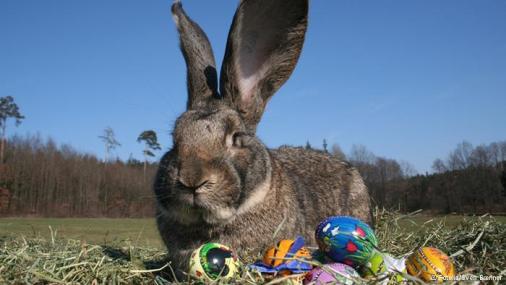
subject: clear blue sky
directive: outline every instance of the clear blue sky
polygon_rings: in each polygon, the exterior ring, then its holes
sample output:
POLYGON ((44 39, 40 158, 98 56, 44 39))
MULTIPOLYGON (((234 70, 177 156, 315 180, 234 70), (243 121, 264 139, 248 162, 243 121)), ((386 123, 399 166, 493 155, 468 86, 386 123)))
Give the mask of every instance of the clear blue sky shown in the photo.
MULTIPOLYGON (((465 139, 476 145, 506 139, 506 1, 499 0, 361 1, 335 1, 313 0, 311 4, 309 29, 301 59, 292 77, 270 102, 257 133, 269 147, 276 147, 283 144, 303 145, 307 140, 320 147, 323 138, 340 145, 347 153, 353 144, 362 144, 378 155, 409 161, 421 172, 429 170, 434 158, 443 157, 458 143, 465 139)), ((43 137, 50 136, 60 143, 69 143, 79 150, 103 156, 103 145, 97 137, 107 125, 113 127, 122 146, 115 152, 123 159, 131 154, 140 159, 142 146, 136 142, 137 135, 146 128, 157 131, 165 150, 170 146, 170 133, 175 119, 184 110, 186 99, 184 62, 178 48, 176 31, 169 12, 170 0, 99 0, 74 1, 62 0, 1 0, 0 5, 0 96, 13 95, 26 119, 19 128, 9 127, 10 134, 40 133, 43 137)), ((186 10, 206 31, 213 45, 217 61, 221 62, 228 29, 238 1, 224 0, 182 0, 186 10)))

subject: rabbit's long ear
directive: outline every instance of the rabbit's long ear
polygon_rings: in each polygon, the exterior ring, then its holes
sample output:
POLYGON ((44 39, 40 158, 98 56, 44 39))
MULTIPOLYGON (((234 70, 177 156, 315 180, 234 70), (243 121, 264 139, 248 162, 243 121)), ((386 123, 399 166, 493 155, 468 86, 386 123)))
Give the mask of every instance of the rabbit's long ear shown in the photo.
POLYGON ((209 40, 203 30, 194 22, 188 17, 183 9, 180 1, 175 1, 172 7, 173 18, 176 24, 180 39, 180 47, 184 57, 187 67, 187 77, 188 97, 187 108, 192 109, 206 106, 209 101, 218 97, 217 84, 217 76, 215 60, 209 40))
POLYGON ((281 86, 289 77, 294 69, 301 52, 307 27, 308 0, 242 0, 237 10, 229 33, 227 45, 221 72, 220 89, 222 97, 240 112, 248 128, 254 132, 268 100, 281 86))

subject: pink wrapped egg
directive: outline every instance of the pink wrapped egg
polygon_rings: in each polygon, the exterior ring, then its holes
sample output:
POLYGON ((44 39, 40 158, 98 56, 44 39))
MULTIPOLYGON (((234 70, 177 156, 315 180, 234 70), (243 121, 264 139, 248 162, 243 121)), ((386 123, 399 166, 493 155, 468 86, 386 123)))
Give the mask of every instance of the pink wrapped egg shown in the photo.
POLYGON ((339 263, 331 263, 318 268, 315 268, 309 272, 306 276, 304 280, 304 284, 313 284, 318 285, 331 284, 354 285, 354 279, 360 277, 358 273, 351 267, 345 264, 339 263))

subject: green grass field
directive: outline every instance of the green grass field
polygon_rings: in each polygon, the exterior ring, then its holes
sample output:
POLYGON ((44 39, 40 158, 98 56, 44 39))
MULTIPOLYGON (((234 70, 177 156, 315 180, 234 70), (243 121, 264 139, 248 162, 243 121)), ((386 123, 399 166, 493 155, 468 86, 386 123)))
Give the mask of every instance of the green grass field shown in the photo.
MULTIPOLYGON (((435 223, 444 222, 445 227, 452 228, 458 225, 462 222, 464 218, 471 220, 477 220, 480 216, 470 216, 454 215, 436 216, 418 215, 406 219, 402 219, 399 223, 402 227, 406 227, 407 232, 415 229, 422 225, 429 223, 435 223)), ((503 224, 506 224, 506 216, 493 216, 497 221, 503 224)))
MULTIPOLYGON (((74 239, 85 241, 91 244, 105 244, 128 240, 137 246, 141 246, 163 248, 163 244, 157 231, 155 222, 153 218, 135 219, 81 218, 2 218, 0 221, 0 236, 17 236, 22 235, 28 237, 41 236, 47 239, 50 235, 50 227, 57 232, 58 237, 74 239)), ((425 216, 416 216, 400 220, 399 225, 407 231, 415 230, 421 225, 425 223, 438 223, 444 220, 446 226, 451 228, 462 222, 463 216, 452 215, 435 217, 425 216)), ((506 224, 506 216, 495 217, 497 221, 506 224)))
POLYGON ((40 236, 46 238, 50 237, 51 232, 49 227, 56 232, 57 236, 63 238, 80 240, 92 244, 104 244, 115 243, 127 240, 131 241, 134 245, 139 246, 153 247, 162 248, 162 242, 157 231, 154 219, 115 219, 103 218, 99 219, 87 218, 2 218, 0 221, 0 236, 17 236, 22 235, 28 237, 40 236))

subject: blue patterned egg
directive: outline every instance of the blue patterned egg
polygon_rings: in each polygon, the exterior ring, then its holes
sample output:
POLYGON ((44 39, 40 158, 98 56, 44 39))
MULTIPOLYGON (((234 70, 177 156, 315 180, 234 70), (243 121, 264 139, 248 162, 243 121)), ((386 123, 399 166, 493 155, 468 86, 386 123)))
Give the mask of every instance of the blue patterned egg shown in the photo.
POLYGON ((365 223, 359 219, 347 216, 334 216, 326 219, 317 226, 315 233, 316 240, 321 251, 325 253, 333 261, 346 264, 356 268, 367 263, 371 256, 377 246, 377 239, 372 229, 365 223))

